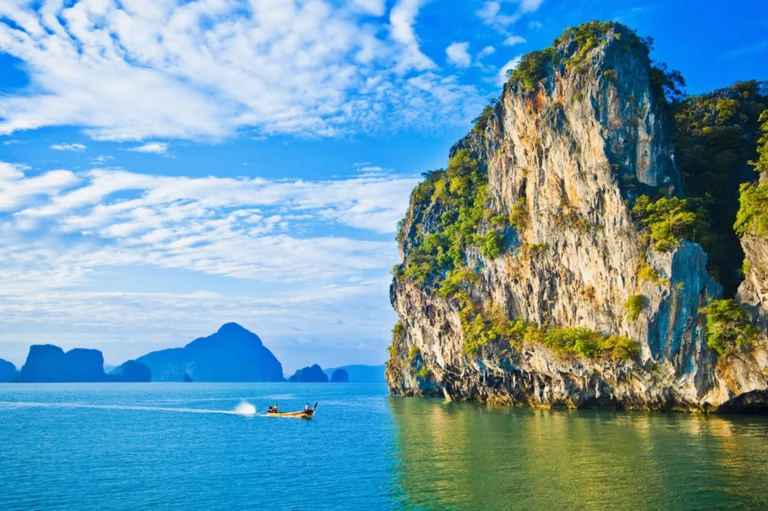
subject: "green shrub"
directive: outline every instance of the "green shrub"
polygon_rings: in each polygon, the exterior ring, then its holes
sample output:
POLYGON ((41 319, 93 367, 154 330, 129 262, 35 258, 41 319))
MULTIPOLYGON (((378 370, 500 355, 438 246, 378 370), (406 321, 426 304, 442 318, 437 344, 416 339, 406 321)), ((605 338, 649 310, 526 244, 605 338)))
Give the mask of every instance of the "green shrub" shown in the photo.
POLYGON ((768 236, 768 180, 764 180, 754 184, 743 184, 740 188, 740 207, 737 213, 736 222, 733 227, 739 237, 749 234, 757 236, 768 236))
POLYGON ((655 283, 658 283, 663 280, 660 274, 652 267, 646 263, 645 263, 638 267, 636 274, 639 282, 647 281, 655 283))
POLYGON ((534 51, 523 56, 517 68, 508 72, 511 81, 519 83, 524 90, 531 91, 538 87, 539 83, 546 78, 546 68, 551 63, 555 53, 553 48, 548 48, 541 51, 534 51))
MULTIPOLYGON (((484 134, 490 117, 493 113, 494 109, 493 104, 489 104, 490 105, 485 106, 482 112, 478 117, 473 120, 473 131, 480 134, 484 134)), ((492 103, 496 103, 496 100, 492 100, 492 103)))
POLYGON ((625 303, 624 308, 627 318, 631 321, 635 321, 639 318, 640 314, 644 308, 644 300, 642 295, 630 295, 625 303))
POLYGON ((515 202, 509 215, 509 223, 516 228, 518 232, 524 231, 528 222, 528 213, 526 199, 525 197, 521 197, 515 202))
POLYGON ((647 195, 642 195, 637 200, 632 210, 632 214, 649 230, 649 236, 657 250, 664 252, 674 249, 684 240, 692 241, 706 244, 712 241, 712 237, 706 212, 701 206, 701 201, 697 199, 681 199, 677 197, 663 197, 653 202, 647 195))
POLYGON ((427 380, 430 379, 431 373, 429 369, 425 366, 423 366, 417 371, 417 376, 423 380, 427 380))
POLYGON ((460 291, 461 285, 472 284, 476 284, 479 280, 479 276, 477 273, 465 268, 457 268, 450 272, 446 278, 446 279, 441 282, 437 291, 437 295, 442 298, 448 298, 460 291))
POLYGON ((416 346, 414 346, 410 348, 409 352, 408 361, 412 363, 420 354, 420 349, 416 346))
POLYGON ((749 315, 738 303, 731 299, 714 300, 701 311, 706 315, 707 325, 707 345, 722 356, 732 355, 742 347, 752 345, 758 338, 759 330, 751 324, 749 315))
POLYGON ((483 256, 489 259, 495 259, 504 251, 504 235, 492 231, 485 234, 481 248, 481 252, 483 256))
POLYGON ((459 292, 456 297, 460 307, 459 314, 464 335, 464 349, 467 354, 473 355, 483 347, 506 340, 510 345, 529 344, 544 344, 560 354, 589 358, 607 356, 617 360, 633 358, 640 352, 639 344, 635 341, 619 336, 607 336, 582 327, 570 328, 555 327, 549 328, 541 328, 521 320, 513 321, 509 319, 505 310, 495 305, 490 306, 487 310, 477 311, 468 294, 459 292))

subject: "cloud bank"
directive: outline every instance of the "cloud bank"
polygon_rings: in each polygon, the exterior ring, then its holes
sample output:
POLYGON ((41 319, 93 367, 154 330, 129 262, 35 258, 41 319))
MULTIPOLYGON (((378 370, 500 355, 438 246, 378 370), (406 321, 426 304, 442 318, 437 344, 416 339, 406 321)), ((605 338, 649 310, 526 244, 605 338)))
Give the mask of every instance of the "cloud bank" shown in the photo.
POLYGON ((25 91, 0 98, 0 135, 48 126, 80 126, 93 138, 111 140, 144 140, 152 138, 219 139, 244 130, 260 134, 283 133, 312 137, 404 127, 429 127, 466 122, 483 105, 475 86, 461 85, 422 52, 414 24, 426 0, 398 0, 388 14, 384 0, 333 1, 329 0, 121 0, 85 0, 78 2, 10 0, 0 3, 0 50, 22 60, 32 82, 25 91))

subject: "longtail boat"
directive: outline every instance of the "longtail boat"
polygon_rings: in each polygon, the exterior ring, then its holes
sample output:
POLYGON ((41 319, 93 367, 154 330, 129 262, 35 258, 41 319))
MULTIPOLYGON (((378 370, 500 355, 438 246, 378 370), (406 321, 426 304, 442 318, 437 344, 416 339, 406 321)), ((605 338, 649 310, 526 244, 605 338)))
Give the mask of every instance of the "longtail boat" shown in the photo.
POLYGON ((305 419, 311 419, 313 416, 318 405, 317 401, 312 409, 294 412, 277 412, 271 411, 271 409, 267 411, 267 416, 270 417, 296 418, 305 419))

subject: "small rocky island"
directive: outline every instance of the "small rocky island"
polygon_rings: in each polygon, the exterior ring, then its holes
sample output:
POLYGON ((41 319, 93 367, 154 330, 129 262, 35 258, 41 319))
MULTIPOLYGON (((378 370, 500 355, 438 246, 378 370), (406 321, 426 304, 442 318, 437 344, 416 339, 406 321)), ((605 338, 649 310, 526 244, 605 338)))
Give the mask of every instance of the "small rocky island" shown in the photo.
POLYGON ((349 375, 347 371, 342 368, 334 370, 331 376, 330 381, 332 383, 345 383, 349 382, 349 375))
POLYGON ((5 383, 13 381, 18 378, 19 373, 14 364, 10 362, 0 358, 0 383, 5 383))
POLYGON ((115 369, 109 374, 105 374, 103 354, 98 350, 78 348, 65 352, 62 348, 52 345, 32 345, 17 381, 31 383, 92 382, 147 382, 151 380, 151 372, 147 366, 135 361, 129 361, 115 369))
POLYGON ((314 383, 327 383, 329 380, 327 376, 319 365, 315 364, 314 365, 297 370, 294 375, 289 378, 289 382, 314 383))
POLYGON ((566 31, 551 47, 525 56, 506 82, 500 97, 484 110, 471 133, 451 149, 447 170, 429 172, 413 192, 398 234, 401 262, 395 269, 389 297, 400 318, 394 328, 386 376, 392 394, 435 396, 513 406, 717 411, 768 406, 768 89, 764 82, 744 82, 701 96, 684 96, 682 76, 650 60, 651 42, 621 24, 592 22, 566 31))

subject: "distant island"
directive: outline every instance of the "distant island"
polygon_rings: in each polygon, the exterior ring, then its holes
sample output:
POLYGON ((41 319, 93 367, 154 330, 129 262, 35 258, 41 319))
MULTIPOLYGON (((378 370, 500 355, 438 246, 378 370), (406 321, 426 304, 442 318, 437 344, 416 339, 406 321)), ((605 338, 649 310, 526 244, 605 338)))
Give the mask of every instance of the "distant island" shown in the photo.
POLYGON ((13 381, 18 377, 19 373, 14 364, 10 362, 0 358, 0 383, 5 383, 13 381))
POLYGON ((212 335, 194 340, 182 348, 175 348, 152 352, 136 359, 150 368, 153 381, 178 382, 185 381, 185 374, 192 380, 198 382, 284 382, 282 365, 256 334, 235 323, 227 323, 212 335))
MULTIPOLYGON (((152 352, 114 367, 105 363, 101 350, 77 348, 65 352, 61 347, 50 344, 33 345, 20 371, 10 362, 0 359, 0 383, 11 382, 147 382, 151 381, 178 382, 284 382, 282 365, 256 334, 235 323, 226 323, 213 335, 196 339, 184 346, 152 352)), ((317 363, 298 370, 287 380, 291 382, 384 382, 385 366, 349 365, 323 370, 317 363)))
POLYGON ((344 370, 348 375, 349 379, 348 381, 353 383, 368 382, 385 382, 385 365, 372 366, 368 365, 348 365, 335 368, 326 369, 324 372, 332 379, 334 372, 338 370, 344 370))
POLYGON ((333 371, 330 380, 331 383, 345 383, 349 382, 349 376, 348 372, 344 369, 340 368, 333 371))
POLYGON ((104 361, 102 353, 98 350, 77 348, 66 352, 60 347, 48 344, 31 346, 25 363, 16 379, 21 382, 38 383, 83 382, 147 382, 151 380, 151 373, 147 365, 134 361, 129 361, 118 367, 108 374, 104 372, 104 361))
POLYGON ((320 366, 316 364, 297 370, 295 374, 289 378, 289 382, 318 383, 327 383, 329 379, 320 366))

